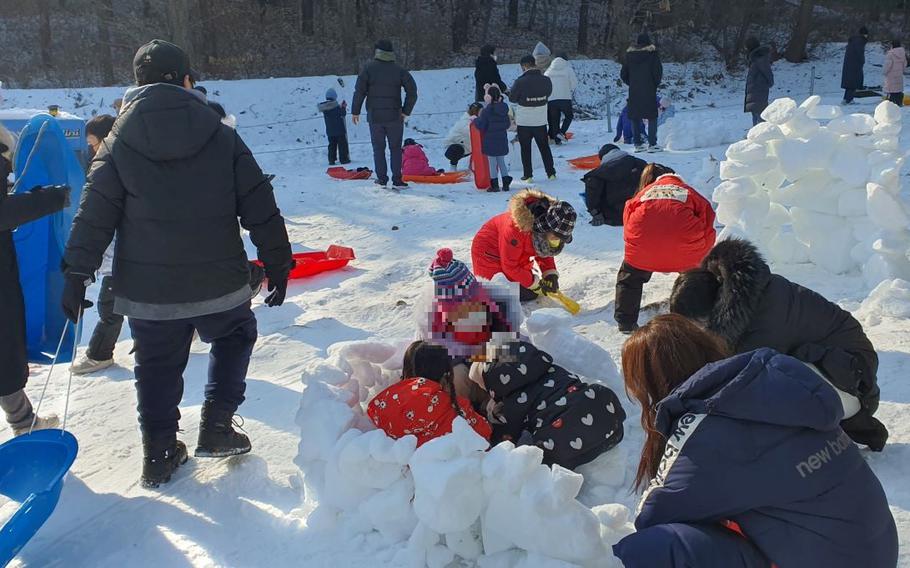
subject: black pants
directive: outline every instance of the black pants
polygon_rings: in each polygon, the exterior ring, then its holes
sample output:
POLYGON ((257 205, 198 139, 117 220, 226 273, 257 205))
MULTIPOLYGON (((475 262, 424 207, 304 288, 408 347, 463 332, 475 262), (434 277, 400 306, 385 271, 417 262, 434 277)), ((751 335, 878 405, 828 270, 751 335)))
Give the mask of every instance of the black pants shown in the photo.
POLYGON ((752 116, 752 121, 754 127, 756 125, 763 122, 765 121, 761 118, 761 113, 764 111, 753 111, 751 112, 752 116))
POLYGON ((124 317, 113 312, 114 303, 113 278, 106 276, 102 279, 101 288, 97 302, 97 308, 100 318, 94 329, 87 351, 87 357, 97 361, 104 361, 112 359, 115 345, 119 337, 124 317))
POLYGON ((547 176, 555 175, 555 169, 547 135, 547 128, 544 126, 517 126, 517 134, 520 145, 523 174, 523 178, 530 178, 533 174, 533 169, 531 157, 531 141, 535 141, 542 158, 547 176))
POLYGON ((184 383, 183 374, 187 364, 194 330, 198 331, 201 339, 211 345, 208 370, 208 381, 205 388, 205 400, 214 402, 225 411, 234 412, 244 400, 246 376, 253 347, 257 338, 256 320, 248 301, 237 307, 220 313, 178 320, 158 321, 129 318, 135 349, 135 372, 140 426, 144 434, 170 435, 177 431, 180 414, 178 407, 182 399, 184 383))
POLYGON ((548 134, 551 139, 555 139, 558 134, 566 134, 574 116, 571 100, 552 100, 548 102, 548 121, 549 129, 548 134))
POLYGON ((338 136, 328 136, 328 159, 330 164, 334 165, 339 157, 342 164, 346 164, 350 162, 348 141, 346 135, 342 135, 338 136))
POLYGON ((374 157, 374 170, 378 181, 385 183, 389 180, 385 151, 387 142, 389 148, 392 176, 393 182, 400 182, 402 177, 401 173, 402 157, 402 144, 404 125, 402 120, 388 123, 370 123, 371 139, 374 157))
POLYGON ((904 92, 900 92, 896 93, 888 93, 888 99, 899 107, 903 106, 904 92))
MULTIPOLYGON (((648 118, 647 134, 648 136, 648 144, 651 146, 657 146, 657 118, 648 118)), ((640 119, 632 119, 632 126, 633 142, 637 145, 643 144, 641 126, 642 128, 642 123, 640 119)))
POLYGON ((460 144, 451 144, 446 149, 444 154, 453 168, 457 166, 458 162, 467 155, 464 146, 460 144))
POLYGON ((635 268, 624 261, 617 275, 614 316, 621 329, 633 329, 637 324, 640 311, 643 291, 643 285, 651 279, 653 273, 635 268))
POLYGON ((527 302, 536 300, 540 297, 538 293, 533 291, 530 289, 523 286, 519 286, 519 298, 520 302, 527 302))
POLYGON ((850 88, 845 88, 844 101, 849 103, 853 101, 855 96, 856 89, 850 88))

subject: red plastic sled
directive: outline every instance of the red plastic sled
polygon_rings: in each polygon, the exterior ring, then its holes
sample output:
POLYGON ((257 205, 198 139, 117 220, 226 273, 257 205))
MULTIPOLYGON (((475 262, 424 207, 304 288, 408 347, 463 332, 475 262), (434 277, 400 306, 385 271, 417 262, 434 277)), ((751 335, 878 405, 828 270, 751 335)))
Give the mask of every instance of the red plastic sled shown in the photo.
POLYGON ((472 152, 470 159, 470 166, 474 176, 475 187, 479 190, 488 190, 491 186, 491 182, 488 159, 482 152, 482 134, 472 122, 470 125, 470 132, 472 152))
POLYGON ((468 171, 457 171, 453 172, 447 172, 435 175, 403 175, 403 181, 408 182, 427 184, 449 184, 461 182, 470 172, 468 171))
MULTIPOLYGON (((330 271, 336 270, 344 267, 352 260, 356 258, 352 248, 332 244, 325 252, 316 252, 294 253, 293 255, 296 265, 289 274, 289 279, 299 279, 330 271)), ((256 264, 263 266, 262 261, 256 260, 256 264)))
POLYGON ((600 165, 600 159, 598 155, 593 155, 589 156, 585 156, 567 160, 574 168, 588 170, 596 168, 600 165))
POLYGON ((372 176, 372 171, 368 169, 362 170, 360 171, 347 169, 339 166, 329 167, 325 172, 332 178, 343 180, 363 180, 368 179, 372 176))

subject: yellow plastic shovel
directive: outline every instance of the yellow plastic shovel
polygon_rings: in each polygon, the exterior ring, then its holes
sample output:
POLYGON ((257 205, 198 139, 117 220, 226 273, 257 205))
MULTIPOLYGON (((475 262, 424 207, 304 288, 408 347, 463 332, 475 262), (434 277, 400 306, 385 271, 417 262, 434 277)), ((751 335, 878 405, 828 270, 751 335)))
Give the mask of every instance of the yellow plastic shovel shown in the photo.
POLYGON ((573 315, 577 315, 581 310, 580 304, 574 300, 568 297, 560 291, 548 293, 547 296, 559 302, 567 311, 573 315))

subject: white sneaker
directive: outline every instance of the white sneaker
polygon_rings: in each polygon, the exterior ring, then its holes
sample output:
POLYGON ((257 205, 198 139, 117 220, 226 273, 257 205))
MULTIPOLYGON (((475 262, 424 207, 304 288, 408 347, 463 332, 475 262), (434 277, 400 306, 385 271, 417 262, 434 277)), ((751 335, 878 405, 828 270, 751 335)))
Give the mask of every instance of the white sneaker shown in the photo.
MULTIPOLYGON (((57 428, 60 424, 59 418, 55 415, 51 414, 43 418, 38 416, 33 429, 35 431, 57 428)), ((23 427, 13 428, 13 432, 15 436, 20 436, 29 433, 31 426, 30 422, 29 424, 23 427)))
POLYGON ((100 361, 92 359, 87 356, 82 356, 84 357, 72 366, 72 372, 76 375, 83 375, 93 373, 109 367, 113 365, 113 359, 100 361))
POLYGON ((648 147, 648 152, 651 153, 661 152, 663 150, 657 145, 652 145, 648 147))
POLYGON ((639 144, 634 146, 634 152, 638 153, 647 151, 647 146, 643 144, 639 144))

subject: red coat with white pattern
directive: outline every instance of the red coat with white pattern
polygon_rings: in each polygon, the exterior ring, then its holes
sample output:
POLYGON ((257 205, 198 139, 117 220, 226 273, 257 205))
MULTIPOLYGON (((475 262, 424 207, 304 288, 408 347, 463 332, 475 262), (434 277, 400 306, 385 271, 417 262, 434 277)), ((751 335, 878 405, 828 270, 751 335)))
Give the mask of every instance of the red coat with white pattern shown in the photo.
MULTIPOLYGON (((389 436, 396 439, 413 434, 417 439, 418 447, 428 441, 451 432, 452 422, 458 415, 451 403, 451 398, 439 383, 422 378, 413 378, 401 380, 382 391, 368 404, 367 413, 372 422, 389 436)), ((487 420, 474 411, 467 399, 459 397, 458 402, 464 418, 478 434, 489 440, 492 432, 487 420)))
POLYGON ((709 201, 675 175, 662 175, 626 202, 623 218, 624 224, 625 262, 640 270, 665 273, 686 271, 698 267, 715 243, 716 233, 714 228, 715 214, 709 201))
POLYGON ((543 274, 556 273, 556 265, 554 257, 538 257, 532 241, 533 214, 528 207, 542 200, 555 203, 556 199, 536 190, 523 190, 510 199, 509 210, 492 218, 484 224, 474 237, 471 250, 473 271, 475 275, 489 280, 499 273, 503 273, 509 281, 516 282, 526 288, 533 288, 539 280, 534 276, 532 259, 536 260, 538 267, 543 274))

